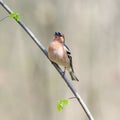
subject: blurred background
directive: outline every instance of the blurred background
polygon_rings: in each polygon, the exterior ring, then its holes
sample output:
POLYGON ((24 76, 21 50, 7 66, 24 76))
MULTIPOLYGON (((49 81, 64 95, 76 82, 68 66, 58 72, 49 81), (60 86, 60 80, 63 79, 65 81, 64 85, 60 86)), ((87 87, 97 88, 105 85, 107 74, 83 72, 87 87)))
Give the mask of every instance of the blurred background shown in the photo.
MULTIPOLYGON (((96 120, 120 120, 120 54, 120 22, 120 0, 33 0, 4 0, 13 11, 17 11, 20 15, 22 20, 26 24, 45 47, 47 49, 49 44, 52 40, 55 31, 60 31, 65 34, 66 42, 72 52, 74 68, 77 76, 80 81, 78 82, 72 82, 85 102, 95 119, 96 120)), ((88 120, 84 112, 81 107, 75 99, 70 100, 70 104, 64 108, 63 112, 56 112, 56 105, 59 99, 66 99, 73 96, 71 92, 61 77, 46 57, 20 26, 12 19, 8 18, 1 22, 0 23, 0 119, 3 120, 88 120)), ((1 19, 9 14, 0 5, 0 19, 1 19)))

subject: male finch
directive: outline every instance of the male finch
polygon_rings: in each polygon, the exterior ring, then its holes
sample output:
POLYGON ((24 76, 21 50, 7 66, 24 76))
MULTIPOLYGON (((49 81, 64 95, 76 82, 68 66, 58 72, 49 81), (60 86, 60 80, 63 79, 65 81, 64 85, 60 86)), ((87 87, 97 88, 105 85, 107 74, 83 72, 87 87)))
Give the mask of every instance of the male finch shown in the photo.
POLYGON ((48 55, 49 59, 59 65, 63 66, 64 68, 64 74, 66 69, 67 69, 70 75, 72 80, 74 80, 79 81, 77 77, 75 76, 73 67, 72 62, 72 58, 70 50, 65 43, 65 39, 64 34, 63 34, 60 32, 55 32, 53 41, 50 43, 48 50, 48 55))

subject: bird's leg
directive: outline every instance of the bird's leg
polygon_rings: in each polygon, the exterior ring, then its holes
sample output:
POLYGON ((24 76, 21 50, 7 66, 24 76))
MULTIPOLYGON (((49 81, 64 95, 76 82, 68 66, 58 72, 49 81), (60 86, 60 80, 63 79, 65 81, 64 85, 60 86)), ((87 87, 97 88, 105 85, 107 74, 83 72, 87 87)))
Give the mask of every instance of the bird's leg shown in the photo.
POLYGON ((66 67, 65 67, 63 72, 62 73, 63 77, 64 76, 66 71, 66 67))

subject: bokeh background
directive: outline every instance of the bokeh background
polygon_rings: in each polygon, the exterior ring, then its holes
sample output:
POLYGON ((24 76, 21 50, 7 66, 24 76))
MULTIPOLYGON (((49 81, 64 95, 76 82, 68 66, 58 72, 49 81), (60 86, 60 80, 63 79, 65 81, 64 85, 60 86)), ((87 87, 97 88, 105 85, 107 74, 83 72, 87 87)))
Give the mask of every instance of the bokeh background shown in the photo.
MULTIPOLYGON (((69 46, 72 52, 74 67, 76 74, 80 80, 80 82, 73 82, 74 85, 83 99, 96 120, 120 120, 120 47, 120 0, 33 0, 4 0, 12 10, 18 12, 24 22, 47 49, 50 42, 52 41, 54 32, 59 31, 63 32, 65 35, 67 45, 69 46)), ((66 99, 73 96, 65 83, 50 62, 36 45, 20 26, 12 19, 8 18, 1 22, 0 23, 0 120, 88 120, 84 112, 81 107, 75 99, 70 100, 70 104, 61 112, 56 112, 56 104, 59 99, 66 99)), ((0 19, 8 15, 6 11, 0 5, 0 19)))

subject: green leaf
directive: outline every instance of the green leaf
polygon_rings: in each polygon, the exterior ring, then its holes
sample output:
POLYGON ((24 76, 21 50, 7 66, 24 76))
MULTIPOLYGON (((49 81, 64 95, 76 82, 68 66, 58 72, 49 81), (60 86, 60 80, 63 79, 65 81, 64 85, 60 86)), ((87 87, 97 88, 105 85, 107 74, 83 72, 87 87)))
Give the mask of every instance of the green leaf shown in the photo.
POLYGON ((65 99, 61 100, 60 99, 60 103, 65 104, 63 105, 68 105, 69 103, 69 101, 65 99))
POLYGON ((57 104, 57 106, 56 106, 58 111, 61 111, 63 109, 63 105, 61 104, 57 104))
POLYGON ((10 18, 14 18, 15 20, 20 21, 20 15, 16 12, 14 12, 9 15, 10 18))
POLYGON ((69 104, 69 101, 65 99, 61 100, 59 100, 58 104, 56 106, 57 110, 59 111, 63 110, 64 106, 69 104))

